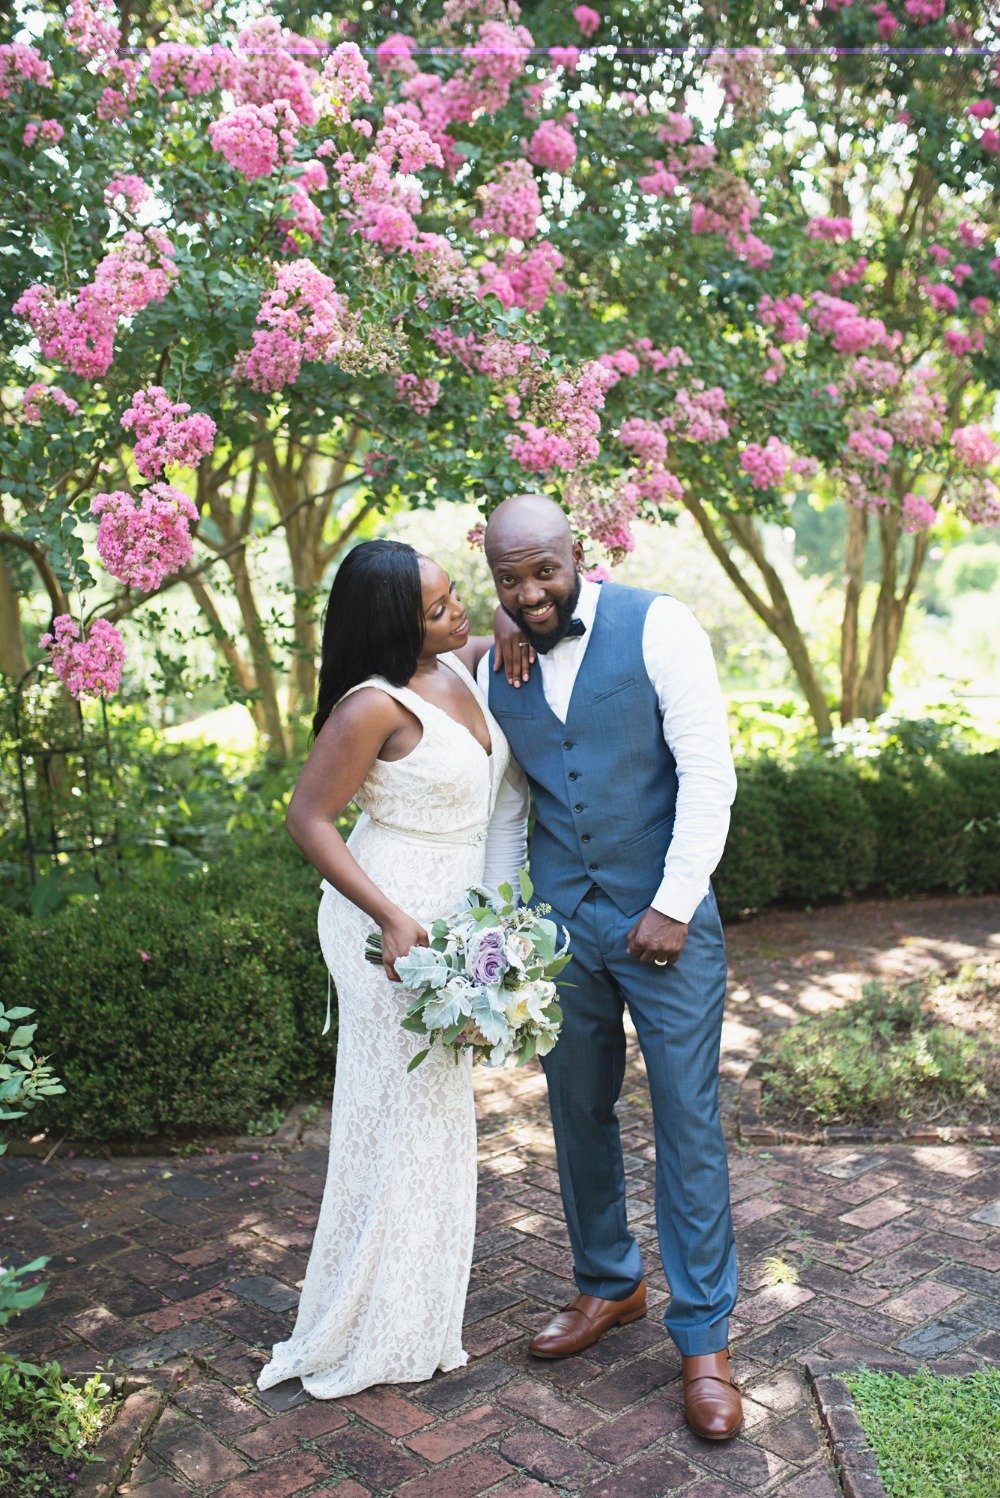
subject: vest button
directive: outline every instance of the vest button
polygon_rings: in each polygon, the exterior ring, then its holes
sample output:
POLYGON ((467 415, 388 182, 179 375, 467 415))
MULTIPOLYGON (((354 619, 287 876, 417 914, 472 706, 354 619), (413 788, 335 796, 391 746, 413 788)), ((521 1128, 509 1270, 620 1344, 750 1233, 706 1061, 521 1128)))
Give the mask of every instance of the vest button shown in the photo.
POLYGON ((579 778, 579 772, 575 771, 570 771, 568 775, 569 780, 574 781, 579 778))
POLYGON ((600 866, 596 863, 590 863, 587 868, 591 871, 597 871, 600 866))
POLYGON ((591 834, 583 834, 581 840, 586 843, 591 840, 591 834))
POLYGON ((566 750, 571 750, 574 746, 574 742, 568 740, 563 742, 563 748, 566 750))
POLYGON ((574 805, 574 810, 577 812, 582 812, 585 808, 585 804, 579 802, 574 805))

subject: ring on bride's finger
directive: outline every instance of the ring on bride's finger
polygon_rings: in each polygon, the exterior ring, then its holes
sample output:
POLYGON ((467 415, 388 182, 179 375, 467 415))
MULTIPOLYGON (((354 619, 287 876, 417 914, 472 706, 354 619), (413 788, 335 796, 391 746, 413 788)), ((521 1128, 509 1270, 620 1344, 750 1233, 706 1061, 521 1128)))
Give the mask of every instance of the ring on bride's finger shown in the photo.
POLYGON ((654 965, 662 967, 669 966, 669 959, 654 959, 654 965))

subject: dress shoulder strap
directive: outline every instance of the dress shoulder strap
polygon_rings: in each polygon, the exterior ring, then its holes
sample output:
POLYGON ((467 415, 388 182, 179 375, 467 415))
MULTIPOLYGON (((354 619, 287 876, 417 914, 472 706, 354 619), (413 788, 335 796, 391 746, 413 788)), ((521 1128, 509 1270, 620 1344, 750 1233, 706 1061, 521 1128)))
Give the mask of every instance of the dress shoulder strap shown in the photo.
POLYGON ((372 676, 350 688, 338 700, 338 704, 354 693, 365 689, 374 688, 397 700, 424 724, 423 710, 428 705, 419 695, 406 687, 397 687, 381 676, 372 676))

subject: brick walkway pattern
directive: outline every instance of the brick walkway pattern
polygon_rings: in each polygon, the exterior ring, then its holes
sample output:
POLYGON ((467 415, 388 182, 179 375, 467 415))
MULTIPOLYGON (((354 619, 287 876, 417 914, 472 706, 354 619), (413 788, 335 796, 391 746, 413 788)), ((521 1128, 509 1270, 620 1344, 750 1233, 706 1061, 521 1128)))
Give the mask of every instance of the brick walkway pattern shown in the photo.
MULTIPOLYGON (((741 1437, 722 1445, 700 1442, 683 1425, 679 1359, 659 1320, 667 1295, 656 1249, 652 1145, 641 1062, 633 1052, 620 1112, 629 1184, 630 1221, 646 1253, 652 1314, 573 1360, 542 1364, 527 1357, 526 1340, 573 1292, 542 1079, 536 1070, 478 1074, 481 1156, 477 1251, 467 1310, 468 1367, 421 1385, 378 1388, 338 1402, 312 1402, 295 1382, 258 1396, 253 1381, 271 1343, 289 1334, 326 1171, 321 1122, 295 1149, 135 1160, 9 1158, 0 1163, 0 1236, 5 1261, 52 1254, 49 1295, 14 1327, 6 1345, 32 1358, 57 1357, 68 1370, 168 1367, 175 1377, 170 1400, 122 1492, 144 1498, 177 1498, 193 1492, 228 1498, 399 1495, 410 1498, 559 1494, 720 1498, 748 1492, 794 1498, 834 1498, 839 1490, 801 1368, 804 1358, 938 1357, 962 1351, 1000 1362, 1000 1159, 996 1150, 960 1146, 744 1149, 733 1143, 730 1159, 743 1289, 733 1333, 734 1366, 745 1393, 746 1425, 741 1437)), ((752 1059, 755 1015, 777 1023, 796 1011, 794 971, 800 971, 799 997, 817 983, 840 1003, 862 967, 846 950, 835 960, 821 914, 778 918, 778 978, 768 968, 775 929, 764 920, 731 933, 738 1046, 728 1048, 723 1074, 731 1078, 752 1059)), ((871 967, 943 962, 1000 948, 1000 902, 935 902, 870 909, 851 929, 871 967), (929 956, 914 927, 944 930, 950 909, 956 928, 929 956), (886 911, 907 929, 888 931, 886 911)))

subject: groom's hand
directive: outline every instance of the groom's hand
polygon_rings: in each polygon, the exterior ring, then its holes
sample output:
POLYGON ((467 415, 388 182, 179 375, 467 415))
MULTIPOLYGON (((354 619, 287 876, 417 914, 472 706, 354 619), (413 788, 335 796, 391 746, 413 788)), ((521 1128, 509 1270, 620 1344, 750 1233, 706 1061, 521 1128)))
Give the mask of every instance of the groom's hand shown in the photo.
POLYGON ((497 607, 494 617, 494 658, 493 671, 503 670, 511 686, 520 687, 522 680, 526 682, 530 679, 530 670, 536 659, 536 653, 528 643, 521 629, 502 608, 497 607))
POLYGON ((644 913, 631 929, 627 941, 629 954, 645 965, 671 966, 679 957, 684 945, 688 931, 688 925, 673 919, 650 907, 644 913))

